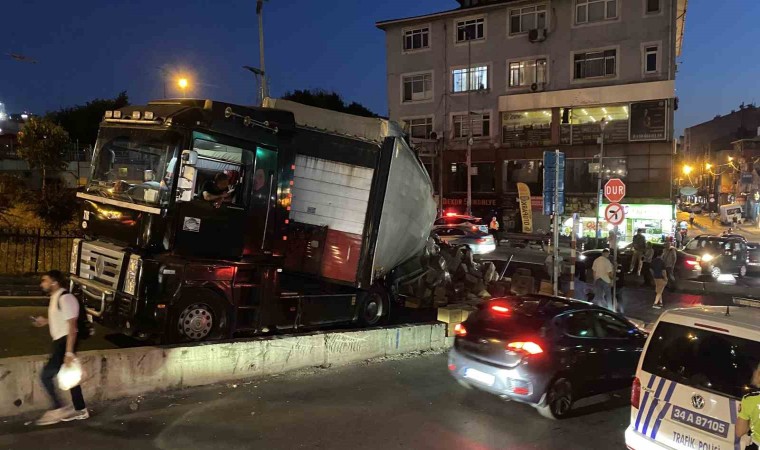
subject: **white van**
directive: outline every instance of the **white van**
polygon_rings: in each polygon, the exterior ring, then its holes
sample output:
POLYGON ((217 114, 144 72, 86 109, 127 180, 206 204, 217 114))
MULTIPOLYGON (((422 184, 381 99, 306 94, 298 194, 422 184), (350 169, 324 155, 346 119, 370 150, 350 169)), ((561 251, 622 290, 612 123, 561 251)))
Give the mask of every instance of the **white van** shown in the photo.
MULTIPOLYGON (((631 396, 631 422, 625 434, 627 448, 634 450, 663 449, 693 450, 726 450, 743 449, 735 438, 735 424, 742 397, 750 391, 750 381, 760 359, 760 307, 707 307, 671 310, 661 316, 648 340, 638 365, 631 396)), ((751 301, 740 301, 744 305, 760 306, 751 301)))

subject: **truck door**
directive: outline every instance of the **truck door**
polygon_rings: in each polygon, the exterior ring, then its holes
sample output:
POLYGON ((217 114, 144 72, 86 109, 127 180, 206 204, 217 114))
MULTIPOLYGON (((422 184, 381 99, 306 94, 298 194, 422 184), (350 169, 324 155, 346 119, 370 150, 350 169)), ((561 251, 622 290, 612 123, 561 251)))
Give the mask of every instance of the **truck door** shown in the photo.
POLYGON ((273 246, 274 231, 276 227, 274 214, 276 205, 277 187, 277 151, 258 147, 255 151, 255 164, 251 175, 250 204, 249 211, 245 226, 244 247, 244 255, 269 254, 273 246))
POLYGON ((242 255, 249 197, 247 191, 253 181, 251 171, 254 160, 254 150, 246 148, 241 144, 234 145, 219 137, 195 133, 192 148, 197 154, 194 189, 191 198, 178 204, 178 219, 174 250, 181 255, 221 258, 236 258, 242 255), (224 197, 212 199, 203 192, 213 196, 224 195, 224 197))

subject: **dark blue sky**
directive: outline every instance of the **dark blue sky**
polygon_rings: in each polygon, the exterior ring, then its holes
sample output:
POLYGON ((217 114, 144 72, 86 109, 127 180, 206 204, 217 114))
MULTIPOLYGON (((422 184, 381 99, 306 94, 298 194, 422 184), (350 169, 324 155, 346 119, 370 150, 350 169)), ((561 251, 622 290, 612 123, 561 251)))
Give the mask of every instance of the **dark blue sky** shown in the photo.
MULTIPOLYGON (((187 94, 249 104, 256 96, 252 77, 240 67, 245 64, 258 66, 258 53, 255 0, 226 0, 219 2, 195 0, 135 0, 124 2, 93 0, 58 1, 46 0, 24 0, 2 6, 5 15, 0 31, 0 53, 18 52, 40 61, 36 64, 19 63, 4 55, 0 58, 0 98, 12 113, 24 109, 41 112, 99 97, 111 97, 126 89, 135 104, 163 96, 161 65, 188 73, 195 88, 187 94)), ((456 7, 455 0, 321 0, 270 0, 265 6, 266 54, 273 95, 297 88, 322 88, 338 90, 347 100, 359 101, 380 114, 387 114, 384 34, 373 25, 377 20, 422 14, 456 7)), ((737 108, 741 102, 760 101, 760 34, 755 23, 760 13, 760 0, 726 0, 719 2, 691 1, 688 13, 685 43, 676 84, 681 101, 675 126, 679 129, 737 108)))

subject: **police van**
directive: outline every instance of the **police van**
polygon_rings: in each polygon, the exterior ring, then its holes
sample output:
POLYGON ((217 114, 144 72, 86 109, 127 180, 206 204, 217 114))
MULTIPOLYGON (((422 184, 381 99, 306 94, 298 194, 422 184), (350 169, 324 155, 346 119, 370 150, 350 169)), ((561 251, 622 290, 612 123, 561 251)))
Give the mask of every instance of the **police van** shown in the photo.
POLYGON ((631 395, 631 423, 625 433, 626 447, 633 450, 664 449, 692 450, 744 450, 743 444, 735 436, 735 425, 742 398, 752 391, 751 380, 755 369, 760 361, 760 302, 735 298, 734 303, 742 306, 720 307, 702 307, 667 311, 661 316, 650 336, 638 364, 631 395))

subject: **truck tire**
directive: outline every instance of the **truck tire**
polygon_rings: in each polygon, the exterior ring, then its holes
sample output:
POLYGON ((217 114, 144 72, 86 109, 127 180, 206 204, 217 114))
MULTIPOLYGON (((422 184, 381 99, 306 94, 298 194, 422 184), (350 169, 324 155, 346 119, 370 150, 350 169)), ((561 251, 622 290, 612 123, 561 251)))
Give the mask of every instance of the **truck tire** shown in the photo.
POLYGON ((208 289, 195 289, 183 291, 180 301, 173 306, 168 325, 167 336, 168 343, 198 342, 222 339, 227 336, 228 324, 227 310, 224 306, 224 300, 216 293, 208 289))
POLYGON ((359 324, 364 327, 369 327, 383 324, 388 319, 390 305, 389 296, 386 290, 380 287, 376 286, 363 293, 357 309, 357 319, 359 324))

